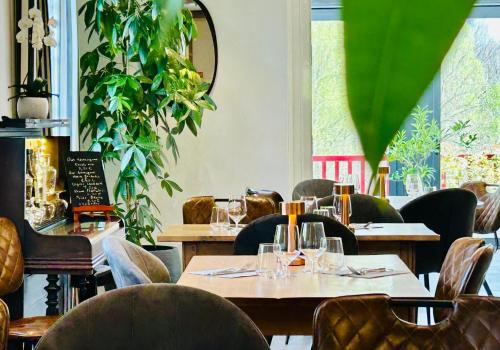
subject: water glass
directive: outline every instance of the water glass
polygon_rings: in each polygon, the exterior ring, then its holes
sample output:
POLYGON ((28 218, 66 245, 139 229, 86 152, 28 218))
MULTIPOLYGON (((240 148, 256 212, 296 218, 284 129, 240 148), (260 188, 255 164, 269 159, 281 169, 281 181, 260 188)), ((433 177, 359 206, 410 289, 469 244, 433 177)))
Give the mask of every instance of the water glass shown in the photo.
POLYGON ((302 200, 305 204, 305 213, 313 213, 314 210, 319 208, 318 207, 317 202, 317 198, 314 196, 301 196, 300 199, 301 202, 302 200))
POLYGON ((306 258, 306 262, 308 262, 311 267, 311 272, 315 274, 315 265, 319 257, 322 255, 326 248, 322 240, 325 236, 324 227, 322 222, 306 222, 302 224, 301 231, 299 235, 299 250, 303 253, 306 258))
POLYGON ((239 222, 246 216, 247 212, 247 208, 245 196, 230 196, 227 207, 229 216, 235 223, 235 230, 238 231, 239 229, 239 222))
POLYGON ((409 196, 414 197, 412 196, 417 196, 423 193, 423 183, 421 177, 417 174, 407 174, 405 184, 406 191, 409 196))
POLYGON ((280 250, 279 244, 271 243, 260 243, 258 251, 258 269, 257 271, 259 275, 273 280, 276 276, 278 265, 278 259, 275 252, 280 250))
POLYGON ((333 198, 333 206, 332 210, 334 216, 337 221, 342 222, 342 217, 343 205, 342 200, 344 200, 348 201, 348 202, 345 206, 347 209, 349 213, 348 214, 349 218, 352 214, 352 207, 351 203, 350 196, 346 196, 342 199, 342 195, 334 195, 333 198))
POLYGON ((331 213, 328 209, 320 208, 322 209, 317 209, 313 210, 313 214, 319 215, 327 217, 331 217, 331 213))
POLYGON ((334 273, 344 267, 344 255, 342 242, 341 238, 337 237, 325 237, 321 245, 325 247, 325 251, 320 258, 318 262, 321 272, 326 273, 334 273))
POLYGON ((213 231, 221 231, 229 228, 230 224, 229 220, 228 209, 215 206, 212 209, 212 211, 210 225, 213 231))
POLYGON ((276 226, 274 239, 274 243, 278 245, 278 249, 275 251, 275 255, 278 257, 278 261, 280 265, 280 269, 279 274, 280 277, 285 277, 289 276, 288 269, 289 264, 297 258, 301 254, 298 250, 298 241, 299 229, 296 225, 291 227, 286 224, 281 224, 276 226))

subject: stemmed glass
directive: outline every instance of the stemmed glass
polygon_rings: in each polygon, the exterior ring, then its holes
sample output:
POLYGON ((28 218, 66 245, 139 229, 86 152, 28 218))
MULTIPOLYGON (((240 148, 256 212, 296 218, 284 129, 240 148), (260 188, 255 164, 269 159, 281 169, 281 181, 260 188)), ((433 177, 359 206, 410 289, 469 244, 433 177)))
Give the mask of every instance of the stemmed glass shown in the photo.
POLYGON ((412 197, 420 195, 423 191, 423 185, 421 177, 417 174, 408 174, 406 177, 405 186, 407 194, 412 197))
POLYGON ((310 263, 312 273, 315 273, 315 265, 318 259, 324 252, 326 248, 325 244, 326 242, 322 239, 326 237, 325 236, 324 227, 322 222, 306 222, 302 224, 301 231, 299 235, 299 250, 305 255, 307 263, 310 263))
POLYGON ((313 213, 314 210, 318 209, 317 200, 318 199, 314 196, 301 196, 300 201, 306 202, 305 203, 305 213, 313 213))
POLYGON ((275 252, 274 252, 278 259, 281 267, 280 272, 281 276, 285 277, 289 276, 288 268, 289 264, 297 258, 301 254, 298 250, 293 247, 294 243, 297 244, 298 240, 299 231, 298 226, 290 226, 286 224, 281 224, 276 226, 275 234, 274 238, 274 242, 277 246, 275 252))
MULTIPOLYGON (((342 196, 340 195, 334 195, 333 198, 333 206, 332 211, 334 216, 337 221, 341 222, 342 220, 342 212, 343 208, 342 201, 342 196)), ((347 208, 348 212, 349 210, 348 216, 350 217, 352 214, 352 207, 350 199, 350 196, 345 196, 347 197, 343 199, 348 201, 347 208)))
POLYGON ((247 212, 247 208, 245 196, 230 196, 228 203, 228 212, 229 216, 235 223, 235 231, 239 231, 239 222, 246 216, 247 212))

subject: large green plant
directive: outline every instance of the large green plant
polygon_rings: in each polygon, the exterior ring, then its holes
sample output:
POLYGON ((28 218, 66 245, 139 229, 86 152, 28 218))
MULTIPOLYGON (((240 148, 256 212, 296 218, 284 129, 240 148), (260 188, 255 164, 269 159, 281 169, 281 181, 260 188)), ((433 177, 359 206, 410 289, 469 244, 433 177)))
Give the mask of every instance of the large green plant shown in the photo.
POLYGON ((162 189, 170 196, 182 189, 170 178, 166 168, 166 150, 170 151, 176 162, 179 154, 176 138, 186 127, 196 136, 202 121, 203 109, 215 110, 215 104, 206 93, 210 85, 203 81, 188 58, 183 55, 186 45, 196 36, 196 28, 190 11, 183 8, 183 0, 87 0, 78 13, 84 15, 85 24, 89 32, 89 43, 99 43, 96 48, 82 55, 80 62, 81 71, 80 88, 86 91, 80 122, 85 138, 92 138, 91 150, 102 152, 103 161, 120 161, 120 171, 116 179, 114 190, 117 214, 124 220, 128 239, 138 244, 143 237, 153 244, 152 232, 161 225, 156 215, 157 208, 148 193, 153 179, 160 184, 162 189))
POLYGON ((345 26, 346 70, 349 105, 366 157, 372 168, 376 169, 390 142, 420 98, 438 70, 444 57, 465 21, 473 6, 475 0, 420 0, 416 1, 402 0, 345 0, 343 4, 343 15, 345 26))

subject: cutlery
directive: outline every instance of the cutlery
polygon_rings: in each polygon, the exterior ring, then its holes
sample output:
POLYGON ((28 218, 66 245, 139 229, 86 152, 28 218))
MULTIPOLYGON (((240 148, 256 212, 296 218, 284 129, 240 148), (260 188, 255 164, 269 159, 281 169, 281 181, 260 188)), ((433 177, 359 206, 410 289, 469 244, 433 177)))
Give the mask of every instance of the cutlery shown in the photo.
POLYGON ((364 275, 369 273, 384 272, 389 272, 393 271, 393 269, 385 268, 372 268, 374 269, 363 268, 358 270, 354 268, 351 266, 347 266, 347 267, 353 274, 358 275, 364 275))

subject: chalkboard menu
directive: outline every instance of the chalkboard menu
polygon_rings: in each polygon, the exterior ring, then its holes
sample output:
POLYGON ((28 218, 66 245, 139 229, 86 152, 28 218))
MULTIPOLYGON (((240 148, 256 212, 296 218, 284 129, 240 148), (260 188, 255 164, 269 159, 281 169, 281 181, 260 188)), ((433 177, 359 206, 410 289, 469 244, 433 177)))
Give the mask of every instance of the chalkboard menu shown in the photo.
POLYGON ((65 160, 65 167, 70 198, 73 208, 77 207, 105 205, 109 206, 109 199, 100 152, 69 152, 65 160))

